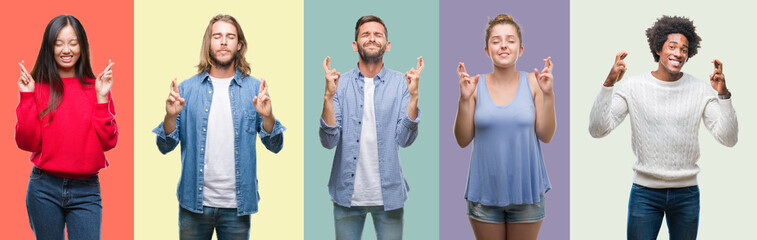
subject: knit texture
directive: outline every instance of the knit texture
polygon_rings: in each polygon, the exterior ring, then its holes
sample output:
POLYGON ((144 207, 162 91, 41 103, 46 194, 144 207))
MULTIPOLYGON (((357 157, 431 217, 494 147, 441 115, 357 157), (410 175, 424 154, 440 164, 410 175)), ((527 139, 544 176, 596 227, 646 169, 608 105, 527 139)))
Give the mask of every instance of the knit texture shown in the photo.
POLYGON ((697 185, 696 175, 701 171, 697 163, 700 156, 698 133, 700 122, 704 121, 705 126, 718 142, 730 148, 737 143, 738 127, 737 118, 730 99, 722 100, 717 98, 717 94, 708 82, 699 80, 685 73, 678 81, 666 82, 655 78, 650 72, 638 76, 630 77, 625 81, 619 82, 614 94, 612 87, 603 87, 595 100, 590 116, 589 131, 592 137, 599 138, 606 136, 625 119, 626 115, 630 115, 632 138, 632 148, 637 160, 633 168, 635 172, 634 183, 651 188, 673 188, 697 185))

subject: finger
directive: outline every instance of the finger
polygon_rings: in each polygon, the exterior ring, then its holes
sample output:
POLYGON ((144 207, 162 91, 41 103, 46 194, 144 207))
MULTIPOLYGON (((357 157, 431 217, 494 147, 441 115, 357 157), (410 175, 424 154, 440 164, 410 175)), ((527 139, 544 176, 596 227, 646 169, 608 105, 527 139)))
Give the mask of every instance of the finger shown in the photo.
POLYGON ((19 63, 20 66, 22 71, 24 71, 22 72, 28 75, 28 72, 24 65, 24 60, 22 60, 21 63, 19 63))
POLYGON ((551 56, 549 56, 545 61, 545 67, 546 65, 548 70, 551 74, 553 68, 553 64, 551 60, 551 56))
POLYGON ((172 81, 171 87, 173 91, 179 93, 178 85, 177 80, 175 77, 172 81))
POLYGON ((722 73, 722 62, 716 59, 712 60, 713 63, 715 68, 715 72, 718 73, 722 73))
POLYGON ((620 69, 620 73, 618 75, 617 81, 619 81, 623 78, 624 74, 626 71, 626 67, 624 66, 623 65, 620 69))
POLYGON ((185 104, 185 99, 183 98, 178 98, 178 100, 180 103, 180 105, 184 106, 185 104))
POLYGON ((540 74, 538 70, 539 69, 534 68, 534 73, 537 80, 541 79, 540 78, 540 74))
POLYGON ((176 100, 176 98, 174 96, 170 95, 169 94, 169 98, 168 98, 171 103, 175 102, 176 100))
POLYGON ((267 91, 267 83, 264 78, 261 78, 261 86, 259 90, 259 94, 265 94, 267 91))
POLYGON ((330 68, 330 56, 328 56, 324 59, 323 66, 324 70, 328 73, 330 68))
POLYGON ((112 66, 116 63, 112 62, 109 58, 109 63, 107 67, 102 71, 105 72, 110 71, 112 70, 112 66))
POLYGON ((459 77, 462 77, 462 64, 464 63, 460 62, 459 63, 457 67, 457 73, 459 77))
POLYGON ((465 67, 464 63, 461 63, 462 67, 462 71, 463 73, 467 73, 467 71, 465 67))
POLYGON ((463 71, 462 76, 465 78, 469 78, 470 76, 468 73, 464 72, 463 71))
POLYGON ((624 58, 628 55, 628 51, 622 51, 616 55, 616 61, 626 59, 624 58))
POLYGON ((473 79, 473 83, 476 84, 478 83, 480 76, 480 74, 477 74, 473 79))
POLYGON ((422 57, 422 56, 418 58, 418 63, 416 68, 419 73, 421 72, 424 67, 424 63, 422 57))
POLYGON ((258 102, 258 98, 256 95, 253 99, 253 103, 256 107, 258 102))

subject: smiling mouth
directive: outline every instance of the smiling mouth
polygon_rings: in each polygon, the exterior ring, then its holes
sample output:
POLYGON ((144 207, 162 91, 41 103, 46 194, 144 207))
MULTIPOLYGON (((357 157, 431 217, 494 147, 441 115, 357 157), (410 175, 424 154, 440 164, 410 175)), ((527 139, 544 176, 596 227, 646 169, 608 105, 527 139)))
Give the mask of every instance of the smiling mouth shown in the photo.
POLYGON ((669 61, 671 64, 672 65, 675 67, 680 67, 682 64, 682 62, 678 60, 673 59, 669 59, 669 61))
POLYGON ((59 58, 63 61, 61 62, 68 63, 72 62, 73 58, 73 56, 62 56, 59 58))

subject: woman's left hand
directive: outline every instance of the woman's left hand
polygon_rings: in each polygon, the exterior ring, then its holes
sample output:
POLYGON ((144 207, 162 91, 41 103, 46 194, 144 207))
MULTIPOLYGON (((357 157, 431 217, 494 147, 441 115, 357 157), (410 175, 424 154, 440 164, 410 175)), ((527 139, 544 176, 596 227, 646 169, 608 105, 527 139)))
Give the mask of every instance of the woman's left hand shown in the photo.
POLYGON ((97 76, 95 83, 95 87, 97 95, 98 103, 108 103, 108 95, 110 91, 113 82, 112 73, 112 66, 114 63, 109 58, 109 63, 107 67, 97 76))
POLYGON ((550 57, 546 58, 548 59, 544 59, 545 65, 540 74, 538 69, 534 69, 534 73, 542 93, 547 94, 553 94, 553 74, 552 76, 553 65, 550 57))

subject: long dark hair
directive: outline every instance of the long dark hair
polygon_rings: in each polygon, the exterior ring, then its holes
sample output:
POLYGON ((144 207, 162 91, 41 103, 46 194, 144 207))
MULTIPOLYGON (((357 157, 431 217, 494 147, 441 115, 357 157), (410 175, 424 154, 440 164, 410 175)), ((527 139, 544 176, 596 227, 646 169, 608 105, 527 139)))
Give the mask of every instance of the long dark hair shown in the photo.
POLYGON ((49 84, 50 92, 48 106, 38 115, 41 118, 57 109, 60 103, 63 93, 63 83, 58 73, 58 67, 55 58, 54 49, 58 34, 62 28, 71 25, 75 32, 80 46, 80 56, 74 66, 74 72, 82 86, 94 84, 92 82, 88 82, 86 78, 94 79, 95 77, 90 62, 90 56, 88 40, 86 33, 80 21, 72 15, 61 15, 52 19, 48 24, 44 32, 40 49, 34 66, 30 74, 36 82, 49 84))

